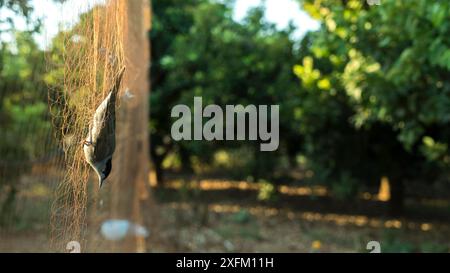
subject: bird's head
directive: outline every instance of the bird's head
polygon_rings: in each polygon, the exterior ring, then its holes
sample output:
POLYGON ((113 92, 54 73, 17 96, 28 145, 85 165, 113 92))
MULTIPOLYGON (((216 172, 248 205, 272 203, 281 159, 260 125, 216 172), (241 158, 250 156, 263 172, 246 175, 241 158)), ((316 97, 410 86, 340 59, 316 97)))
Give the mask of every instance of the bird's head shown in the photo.
POLYGON ((111 173, 112 165, 112 159, 110 158, 106 160, 101 162, 98 164, 96 164, 95 169, 99 178, 99 187, 101 187, 106 179, 109 175, 111 173))

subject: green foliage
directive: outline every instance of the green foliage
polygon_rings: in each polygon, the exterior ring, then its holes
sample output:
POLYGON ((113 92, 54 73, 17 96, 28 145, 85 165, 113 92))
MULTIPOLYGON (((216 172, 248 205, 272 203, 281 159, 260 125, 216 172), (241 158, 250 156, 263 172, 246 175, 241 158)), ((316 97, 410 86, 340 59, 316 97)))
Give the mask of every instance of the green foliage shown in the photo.
POLYGON ((321 22, 321 28, 306 35, 297 46, 291 38, 292 28, 278 30, 264 19, 264 8, 254 8, 241 23, 232 20, 232 4, 204 0, 190 1, 165 0, 154 4, 153 29, 151 33, 152 44, 151 147, 152 158, 161 177, 163 160, 171 153, 176 153, 184 171, 208 170, 207 165, 224 171, 233 178, 276 181, 273 177, 287 157, 290 167, 296 166, 295 157, 301 153, 306 158, 307 166, 314 171, 313 180, 328 184, 337 198, 350 198, 356 196, 361 187, 377 187, 382 176, 388 176, 391 184, 393 200, 402 199, 404 181, 416 180, 432 182, 445 175, 450 166, 449 144, 450 134, 450 85, 446 78, 449 70, 448 54, 450 25, 448 4, 441 2, 385 0, 381 6, 370 6, 363 1, 299 0, 305 11, 321 22), (192 105, 194 96, 203 96, 203 104, 280 104, 280 149, 273 153, 260 153, 257 146, 250 142, 171 141, 170 132, 170 109, 176 104, 192 105), (247 153, 241 157, 228 156, 229 163, 217 164, 216 155, 222 151, 231 155, 240 150, 247 153))
MULTIPOLYGON (((280 31, 263 19, 264 11, 261 7, 251 10, 242 23, 236 22, 232 19, 232 5, 212 1, 181 1, 167 0, 154 3, 153 29, 151 34, 152 42, 152 71, 151 118, 150 124, 152 157, 157 168, 172 149, 176 150, 181 156, 185 169, 190 170, 191 156, 196 156, 200 162, 211 162, 215 150, 248 146, 253 154, 259 147, 250 142, 209 142, 203 141, 173 142, 170 136, 170 127, 173 121, 170 117, 170 111, 173 106, 180 103, 192 106, 194 96, 203 96, 203 104, 216 104, 222 106, 229 104, 264 104, 268 105, 281 104, 280 122, 286 136, 293 132, 290 120, 295 103, 298 99, 295 76, 292 72, 292 67, 295 63, 295 54, 293 50, 293 42, 290 38, 292 28, 280 31)), ((259 154, 257 162, 265 166, 254 165, 252 172, 256 177, 271 173, 272 166, 276 165, 276 155, 259 154)))
POLYGON ((381 245, 381 251, 384 253, 413 253, 417 252, 426 253, 448 253, 448 246, 444 243, 438 243, 434 241, 424 241, 420 243, 414 243, 408 242, 403 238, 401 238, 401 233, 397 230, 385 230, 380 241, 381 245))
POLYGON ((243 224, 248 223, 251 219, 251 215, 248 210, 244 209, 240 209, 240 210, 231 216, 232 221, 239 224, 243 224))
POLYGON ((309 34, 302 43, 302 63, 294 67, 294 71, 301 80, 304 94, 299 113, 303 122, 300 129, 306 140, 305 148, 314 166, 326 170, 330 183, 339 183, 344 174, 350 181, 359 180, 361 184, 376 180, 379 175, 388 175, 394 184, 400 184, 399 180, 411 179, 433 181, 438 168, 448 169, 450 161, 448 146, 450 135, 450 84, 447 78, 449 67, 447 49, 450 45, 448 38, 450 33, 448 2, 415 0, 402 1, 388 0, 377 6, 369 6, 362 1, 300 0, 303 8, 322 23, 320 30, 309 34))
MULTIPOLYGON (((5 9, 11 11, 15 15, 21 15, 30 22, 29 17, 32 10, 32 6, 30 5, 30 1, 26 0, 0 0, 0 9, 5 9)), ((14 27, 14 17, 6 13, 4 14, 2 13, 0 20, 0 33, 5 32, 11 31, 14 27), (6 26, 6 28, 1 28, 6 26)))
POLYGON ((6 224, 10 221, 15 219, 15 201, 17 194, 20 190, 18 179, 21 175, 27 172, 33 162, 44 156, 44 152, 48 153, 46 145, 41 145, 39 141, 47 139, 51 128, 47 114, 47 88, 44 82, 45 66, 44 52, 39 49, 33 38, 33 34, 37 31, 40 25, 39 20, 30 20, 31 7, 29 1, 9 0, 0 2, 0 9, 7 9, 17 16, 22 16, 26 19, 28 30, 24 31, 15 31, 14 20, 8 16, 0 18, 0 35, 10 35, 13 40, 9 42, 1 41, 0 46, 0 178, 0 225, 6 224))
POLYGON ((0 112, 0 136, 2 140, 0 143, 0 149, 2 152, 2 162, 16 163, 29 161, 38 158, 44 151, 42 145, 36 145, 36 139, 47 137, 50 126, 47 117, 47 98, 46 85, 43 79, 45 71, 44 62, 44 54, 37 47, 32 38, 30 33, 26 32, 22 32, 16 34, 15 44, 4 45, 2 49, 2 57, 4 64, 0 72, 2 80, 0 87, 1 91, 0 112))
POLYGON ((385 230, 383 233, 382 238, 380 242, 381 246, 381 252, 386 253, 409 253, 416 252, 415 247, 412 243, 404 241, 404 240, 398 238, 399 234, 399 231, 393 230, 385 230))
POLYGON ((358 181, 350 175, 347 173, 342 173, 340 179, 335 181, 331 186, 331 189, 333 193, 335 198, 342 200, 346 200, 354 198, 357 196, 358 188, 358 181))
POLYGON ((259 185, 258 200, 265 201, 269 201, 274 199, 276 195, 276 187, 271 183, 265 180, 262 180, 258 183, 259 185))
POLYGON ((448 246, 445 245, 432 242, 425 242, 420 245, 421 252, 426 253, 448 253, 449 249, 448 246))

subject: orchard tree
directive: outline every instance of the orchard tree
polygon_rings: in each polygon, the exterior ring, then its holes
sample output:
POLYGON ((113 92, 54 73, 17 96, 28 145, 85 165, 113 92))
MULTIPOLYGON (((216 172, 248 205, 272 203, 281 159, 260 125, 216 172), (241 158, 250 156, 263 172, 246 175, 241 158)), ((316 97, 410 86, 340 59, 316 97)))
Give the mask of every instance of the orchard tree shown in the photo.
POLYGON ((10 39, 0 41, 0 152, 1 156, 0 161, 0 225, 11 219, 16 196, 20 189, 18 177, 29 169, 32 162, 42 157, 45 149, 44 145, 36 145, 36 139, 45 139, 50 129, 47 113, 47 87, 44 81, 45 67, 44 53, 38 46, 32 37, 39 29, 40 25, 39 21, 31 20, 30 15, 32 11, 29 1, 13 0, 6 1, 0 1, 0 10, 8 9, 13 16, 1 16, 0 21, 0 33, 1 39, 7 35, 10 39), (16 31, 14 17, 23 17, 27 22, 27 29, 22 31, 16 31))
MULTIPOLYGON (((341 133, 347 132, 349 126, 355 133, 356 139, 348 139, 347 151, 341 151, 337 143, 324 146, 317 142, 309 145, 329 148, 333 155, 329 160, 322 157, 328 170, 334 166, 338 173, 348 175, 350 180, 366 182, 368 178, 357 173, 362 170, 369 174, 387 175, 391 180, 391 213, 398 214, 402 209, 405 183, 414 179, 429 182, 435 180, 435 174, 442 174, 442 170, 448 170, 450 160, 448 150, 450 127, 450 84, 447 79, 450 66, 450 44, 449 3, 442 1, 409 0, 405 1, 384 1, 378 6, 370 6, 360 1, 302 0, 303 8, 312 16, 322 23, 321 29, 312 35, 308 48, 310 55, 305 57, 302 64, 296 67, 296 71, 304 86, 310 78, 314 89, 327 89, 323 91, 342 95, 345 102, 336 110, 326 107, 330 111, 349 111, 342 121, 344 130, 337 129, 333 134, 346 139, 341 133), (342 165, 340 158, 348 155, 356 159, 355 166, 342 165), (361 153, 367 155, 366 161, 361 161, 361 153)), ((324 97, 322 93, 315 93, 312 97, 324 97)))
MULTIPOLYGON (((223 107, 228 104, 242 104, 269 105, 280 104, 280 134, 288 136, 294 134, 290 118, 296 101, 299 100, 296 79, 291 67, 295 64, 295 54, 291 37, 292 27, 282 30, 278 30, 264 19, 264 9, 259 7, 251 10, 242 22, 235 22, 232 17, 232 5, 213 1, 158 1, 154 6, 154 20, 152 34, 152 82, 151 105, 151 153, 157 172, 158 178, 162 178, 162 162, 170 152, 177 151, 185 168, 189 169, 192 154, 202 162, 211 162, 214 151, 220 148, 232 148, 248 146, 254 159, 250 171, 255 178, 263 176, 270 172, 275 163, 276 153, 260 153, 259 143, 243 141, 229 142, 185 141, 175 142, 171 139, 170 130, 173 120, 169 117, 172 106, 181 103, 192 106, 194 96, 201 96, 204 104, 216 104, 223 107)), ((288 149, 286 141, 281 149, 288 149)))

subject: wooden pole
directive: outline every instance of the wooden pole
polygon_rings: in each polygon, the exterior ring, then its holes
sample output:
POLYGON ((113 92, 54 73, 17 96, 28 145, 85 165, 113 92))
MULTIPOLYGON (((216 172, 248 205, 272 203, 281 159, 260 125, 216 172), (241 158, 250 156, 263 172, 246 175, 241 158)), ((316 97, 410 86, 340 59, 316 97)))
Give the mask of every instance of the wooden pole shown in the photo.
MULTIPOLYGON (((135 0, 131 1, 121 0, 125 3, 127 18, 124 28, 124 45, 126 72, 123 86, 124 90, 129 90, 129 95, 125 94, 119 109, 118 122, 118 141, 121 147, 116 157, 120 168, 117 174, 117 206, 116 210, 119 216, 150 228, 144 224, 143 209, 145 209, 145 217, 149 217, 154 209, 149 191, 148 175, 149 171, 149 139, 148 135, 149 111, 149 90, 150 44, 149 46, 150 10, 148 0, 135 0)), ((144 237, 130 237, 121 243, 118 251, 129 252, 145 252, 147 244, 144 237)))

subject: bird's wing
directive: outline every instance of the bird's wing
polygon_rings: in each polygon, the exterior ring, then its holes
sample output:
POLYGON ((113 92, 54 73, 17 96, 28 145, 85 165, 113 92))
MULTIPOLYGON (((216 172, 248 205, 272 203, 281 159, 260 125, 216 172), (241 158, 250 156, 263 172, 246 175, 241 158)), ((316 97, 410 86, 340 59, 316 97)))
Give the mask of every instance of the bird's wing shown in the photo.
POLYGON ((92 129, 92 138, 94 143, 95 149, 95 155, 96 159, 103 159, 109 156, 114 152, 115 146, 115 111, 108 111, 108 106, 110 105, 111 97, 112 93, 110 92, 103 102, 98 107, 94 116, 93 128, 92 129))
POLYGON ((117 76, 115 82, 113 86, 110 90, 111 95, 111 99, 110 104, 116 105, 115 104, 115 103, 118 92, 120 89, 121 82, 125 71, 125 67, 126 66, 122 67, 117 76))
POLYGON ((113 155, 115 148, 115 115, 116 99, 121 83, 125 68, 122 68, 116 80, 114 85, 109 92, 107 96, 97 108, 94 115, 92 126, 89 133, 88 140, 92 142, 94 147, 94 160, 101 160, 113 155))

